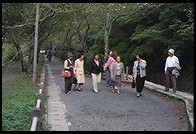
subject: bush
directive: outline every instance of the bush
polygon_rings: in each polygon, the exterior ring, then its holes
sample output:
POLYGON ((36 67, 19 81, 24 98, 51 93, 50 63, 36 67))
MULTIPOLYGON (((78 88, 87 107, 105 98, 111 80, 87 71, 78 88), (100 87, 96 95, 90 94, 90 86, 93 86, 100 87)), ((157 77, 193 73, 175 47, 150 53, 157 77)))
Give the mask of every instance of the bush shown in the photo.
POLYGON ((54 51, 53 54, 54 56, 63 60, 65 60, 67 52, 58 50, 59 51, 54 51))
MULTIPOLYGON (((17 51, 15 47, 14 46, 14 45, 6 43, 5 42, 2 46, 2 66, 4 66, 6 62, 7 62, 11 60, 12 60, 12 58, 16 55, 17 51)), ((16 59, 15 57, 14 60, 16 59)))
POLYGON ((2 131, 28 131, 30 130, 31 118, 31 109, 34 107, 35 103, 35 95, 37 87, 33 84, 32 84, 30 79, 24 79, 21 81, 17 81, 15 82, 11 85, 7 86, 6 92, 2 95, 2 131))
POLYGON ((38 88, 37 84, 38 84, 43 65, 44 64, 38 64, 37 71, 37 80, 35 84, 32 83, 32 74, 27 74, 22 72, 21 73, 19 68, 20 64, 16 63, 12 65, 12 69, 8 70, 5 80, 6 79, 8 80, 3 83, 2 84, 2 131, 29 131, 31 126, 32 117, 31 116, 31 111, 32 109, 35 105, 35 94, 38 88), (11 82, 9 77, 12 77, 11 82), (12 76, 8 75, 12 73, 12 76), (14 71, 14 73, 11 72, 14 71))

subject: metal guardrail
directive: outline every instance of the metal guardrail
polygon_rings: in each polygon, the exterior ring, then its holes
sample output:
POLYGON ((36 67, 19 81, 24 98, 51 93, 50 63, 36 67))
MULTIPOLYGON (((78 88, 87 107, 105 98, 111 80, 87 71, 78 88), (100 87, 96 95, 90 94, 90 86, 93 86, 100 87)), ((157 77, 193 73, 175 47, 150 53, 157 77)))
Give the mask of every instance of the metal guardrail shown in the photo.
POLYGON ((32 122, 31 126, 30 131, 37 131, 39 126, 39 123, 41 115, 41 108, 42 98, 43 92, 45 81, 45 66, 43 70, 42 69, 42 74, 40 79, 41 79, 40 87, 41 87, 36 95, 36 104, 34 108, 32 110, 32 122))
POLYGON ((40 89, 38 94, 36 94, 37 102, 36 100, 36 105, 32 110, 32 123, 30 131, 36 131, 37 129, 38 123, 40 119, 41 113, 41 104, 42 100, 41 102, 42 89, 40 89))

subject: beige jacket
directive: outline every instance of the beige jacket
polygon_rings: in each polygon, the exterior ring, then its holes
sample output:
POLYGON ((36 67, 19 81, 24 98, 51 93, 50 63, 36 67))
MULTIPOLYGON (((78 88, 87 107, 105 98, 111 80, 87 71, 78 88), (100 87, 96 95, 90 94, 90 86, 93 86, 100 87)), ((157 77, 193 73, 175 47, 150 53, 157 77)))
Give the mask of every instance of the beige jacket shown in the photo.
MULTIPOLYGON (((112 65, 112 68, 110 74, 111 72, 111 80, 114 81, 115 81, 116 77, 117 69, 117 64, 116 63, 112 65)), ((121 77, 123 77, 125 73, 124 70, 124 65, 121 61, 120 66, 120 71, 121 77)))
MULTIPOLYGON (((141 60, 140 65, 140 77, 142 77, 146 76, 146 68, 147 64, 145 60, 141 60)), ((134 63, 133 70, 133 74, 132 75, 134 79, 137 77, 137 70, 138 62, 137 59, 134 63)))

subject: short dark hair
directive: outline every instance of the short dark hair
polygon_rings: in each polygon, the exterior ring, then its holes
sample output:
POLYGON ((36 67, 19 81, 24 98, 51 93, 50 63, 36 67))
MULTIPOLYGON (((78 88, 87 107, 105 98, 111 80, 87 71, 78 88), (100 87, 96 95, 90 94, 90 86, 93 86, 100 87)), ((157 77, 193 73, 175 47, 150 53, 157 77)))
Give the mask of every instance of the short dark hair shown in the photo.
POLYGON ((142 55, 141 54, 137 54, 140 59, 142 58, 142 55))
POLYGON ((99 54, 97 51, 96 53, 94 53, 93 57, 94 59, 96 55, 100 55, 99 54))
POLYGON ((83 53, 79 53, 78 56, 79 59, 82 55, 85 55, 83 53))

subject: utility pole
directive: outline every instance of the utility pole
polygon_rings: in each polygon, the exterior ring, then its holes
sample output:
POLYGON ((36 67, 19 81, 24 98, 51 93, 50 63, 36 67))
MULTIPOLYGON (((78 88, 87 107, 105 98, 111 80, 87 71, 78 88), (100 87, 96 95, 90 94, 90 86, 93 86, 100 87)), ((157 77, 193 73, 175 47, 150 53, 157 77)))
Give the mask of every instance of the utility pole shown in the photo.
POLYGON ((33 67, 33 83, 35 83, 36 79, 36 75, 37 61, 37 52, 38 38, 38 31, 39 17, 39 9, 40 3, 37 3, 36 8, 36 15, 35 30, 35 34, 34 49, 34 56, 33 60, 34 58, 33 67))

